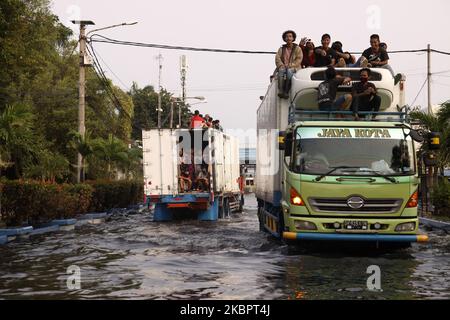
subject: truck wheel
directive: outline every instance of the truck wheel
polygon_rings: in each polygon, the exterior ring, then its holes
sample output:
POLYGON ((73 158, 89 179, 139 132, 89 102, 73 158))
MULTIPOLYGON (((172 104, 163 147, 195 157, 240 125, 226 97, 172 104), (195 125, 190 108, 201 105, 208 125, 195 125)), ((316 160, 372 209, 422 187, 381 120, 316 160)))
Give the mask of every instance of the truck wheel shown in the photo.
POLYGON ((223 219, 224 217, 223 205, 220 204, 223 204, 221 197, 220 199, 219 197, 218 202, 219 202, 218 209, 218 215, 219 219, 223 219))
POLYGON ((229 199, 227 198, 225 198, 223 202, 223 214, 224 218, 230 216, 230 210, 229 199))
POLYGON ((259 223, 259 231, 265 231, 264 222, 263 218, 262 207, 258 206, 258 212, 257 212, 259 223))
POLYGON ((284 226, 285 228, 284 219, 284 215, 282 211, 280 210, 278 214, 279 219, 278 228, 278 232, 281 239, 283 238, 284 226))
POLYGON ((243 212, 244 201, 244 197, 242 194, 241 196, 239 208, 239 212, 243 212))

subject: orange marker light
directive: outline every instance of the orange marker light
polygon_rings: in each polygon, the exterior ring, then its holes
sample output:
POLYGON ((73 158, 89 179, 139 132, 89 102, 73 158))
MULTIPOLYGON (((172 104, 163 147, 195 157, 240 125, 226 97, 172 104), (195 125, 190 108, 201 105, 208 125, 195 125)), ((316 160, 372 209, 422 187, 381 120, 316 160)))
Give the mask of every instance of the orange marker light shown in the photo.
POLYGON ((299 206, 305 206, 305 204, 303 200, 297 191, 293 188, 291 188, 290 191, 290 202, 292 205, 299 206))
POLYGON ((406 206, 406 208, 414 208, 418 206, 418 191, 417 191, 415 192, 414 192, 412 196, 410 198, 406 206))

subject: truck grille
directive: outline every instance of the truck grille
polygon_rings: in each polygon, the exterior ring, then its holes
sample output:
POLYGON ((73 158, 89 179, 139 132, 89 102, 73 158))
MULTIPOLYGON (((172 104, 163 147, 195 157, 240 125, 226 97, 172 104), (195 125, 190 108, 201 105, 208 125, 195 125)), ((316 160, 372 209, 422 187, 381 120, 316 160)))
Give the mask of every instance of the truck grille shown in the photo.
POLYGON ((361 197, 365 204, 361 208, 355 209, 351 208, 347 203, 349 198, 310 198, 309 203, 313 210, 317 212, 332 213, 338 213, 342 212, 349 213, 386 213, 386 214, 398 212, 400 210, 403 200, 401 199, 365 199, 361 197))

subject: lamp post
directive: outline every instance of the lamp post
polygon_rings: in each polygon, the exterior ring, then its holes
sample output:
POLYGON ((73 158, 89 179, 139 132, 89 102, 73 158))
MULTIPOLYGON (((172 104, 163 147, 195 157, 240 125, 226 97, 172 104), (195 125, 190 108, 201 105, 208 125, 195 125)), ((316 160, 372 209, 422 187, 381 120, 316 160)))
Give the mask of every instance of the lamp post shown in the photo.
POLYGON ((184 102, 184 100, 191 99, 199 100, 200 102, 192 104, 193 105, 201 103, 207 103, 206 98, 202 96, 199 96, 195 97, 185 97, 184 99, 180 98, 176 98, 172 97, 171 100, 170 120, 170 126, 171 130, 173 128, 173 124, 174 108, 175 103, 178 103, 178 128, 181 128, 181 107, 180 102, 184 102))

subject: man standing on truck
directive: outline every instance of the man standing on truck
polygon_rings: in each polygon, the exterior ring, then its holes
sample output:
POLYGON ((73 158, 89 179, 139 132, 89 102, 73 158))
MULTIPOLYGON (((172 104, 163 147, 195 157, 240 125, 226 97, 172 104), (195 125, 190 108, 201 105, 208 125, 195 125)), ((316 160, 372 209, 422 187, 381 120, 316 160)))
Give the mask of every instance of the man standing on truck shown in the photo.
POLYGON ((352 100, 352 96, 350 94, 346 94, 336 99, 337 91, 339 85, 351 83, 351 78, 337 75, 334 67, 329 66, 325 72, 325 76, 326 80, 318 85, 318 100, 319 110, 324 111, 329 111, 344 110, 348 108, 352 100))
MULTIPOLYGON (((381 102, 381 97, 377 94, 377 90, 374 84, 368 81, 371 75, 371 70, 368 68, 364 68, 360 70, 360 82, 354 83, 352 90, 352 109, 355 120, 359 120, 358 111, 371 111, 378 112, 380 108, 381 102)), ((372 119, 375 119, 376 115, 372 114, 372 119)))
POLYGON ((293 42, 296 40, 296 34, 293 30, 288 30, 283 33, 282 37, 286 44, 281 47, 278 51, 276 57, 276 65, 278 73, 278 87, 279 91, 278 96, 285 99, 289 98, 289 92, 291 85, 291 80, 293 76, 301 67, 301 63, 303 59, 303 54, 301 48, 293 42))
POLYGON ((200 114, 198 110, 195 110, 193 117, 192 115, 190 127, 192 129, 198 129, 203 127, 203 123, 206 121, 200 116, 200 114))

